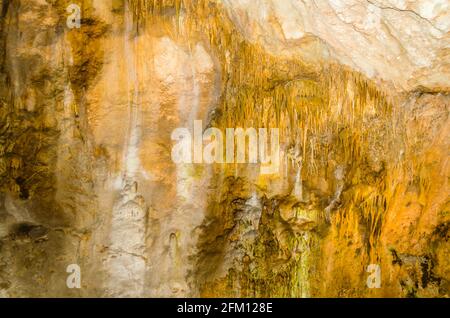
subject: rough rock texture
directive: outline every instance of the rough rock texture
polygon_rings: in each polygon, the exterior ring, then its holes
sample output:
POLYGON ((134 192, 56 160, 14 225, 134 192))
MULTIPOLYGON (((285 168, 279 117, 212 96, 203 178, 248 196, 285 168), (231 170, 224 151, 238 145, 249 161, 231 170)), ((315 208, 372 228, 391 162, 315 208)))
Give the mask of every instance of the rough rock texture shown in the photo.
POLYGON ((251 41, 260 43, 271 52, 282 55, 298 55, 307 60, 334 59, 363 73, 369 78, 392 82, 398 90, 410 90, 421 86, 437 90, 448 87, 450 70, 449 60, 450 30, 450 2, 445 0, 398 0, 377 0, 373 1, 350 0, 308 1, 292 0, 281 1, 271 0, 254 1, 244 0, 225 0, 224 2, 240 31, 251 41))
POLYGON ((445 0, 395 1, 204 0, 192 1, 101 0, 0 0, 0 297, 86 296, 163 297, 189 296, 289 297, 448 297, 450 293, 449 126, 450 86, 450 2, 445 0), (281 165, 278 174, 262 174, 259 164, 177 164, 171 159, 172 131, 179 127, 192 128, 195 120, 203 120, 203 128, 270 127, 280 128, 281 165), (81 27, 71 29, 66 25, 68 4, 79 3, 81 10, 81 27), (73 263, 81 267, 81 288, 68 289, 66 268, 73 263), (368 265, 377 264, 381 270, 381 288, 367 288, 368 265))

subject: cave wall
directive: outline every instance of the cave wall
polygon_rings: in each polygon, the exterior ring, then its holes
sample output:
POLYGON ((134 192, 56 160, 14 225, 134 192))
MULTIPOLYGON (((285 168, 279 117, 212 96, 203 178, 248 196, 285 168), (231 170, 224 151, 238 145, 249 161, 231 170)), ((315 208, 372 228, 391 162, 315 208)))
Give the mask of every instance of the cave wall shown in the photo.
POLYGON ((85 0, 77 2, 81 9, 81 28, 67 27, 69 0, 1 0, 0 39, 0 295, 4 297, 82 296, 167 297, 219 296, 250 297, 447 297, 450 289, 448 184, 449 32, 447 1, 277 1, 85 0), (203 128, 270 127, 280 128, 280 170, 274 174, 263 174, 259 164, 182 164, 171 160, 172 131, 179 127, 192 128, 194 120, 203 120, 203 128), (81 288, 67 288, 67 268, 71 263, 81 266, 81 288), (367 288, 368 265, 377 264, 381 270, 381 288, 367 288))

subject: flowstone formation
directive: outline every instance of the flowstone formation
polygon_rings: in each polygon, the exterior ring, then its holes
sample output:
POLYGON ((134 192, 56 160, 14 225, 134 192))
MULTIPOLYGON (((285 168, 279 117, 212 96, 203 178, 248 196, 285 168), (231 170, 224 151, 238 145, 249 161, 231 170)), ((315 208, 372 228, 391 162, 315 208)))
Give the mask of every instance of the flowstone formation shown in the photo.
MULTIPOLYGON (((0 296, 5 297, 227 297, 448 297, 450 293, 449 119, 450 93, 450 2, 433 0, 408 1, 374 0, 321 1, 223 0, 0 0, 0 296), (181 127, 194 131, 196 121, 202 121, 201 134, 214 127, 226 135, 227 129, 279 129, 279 165, 275 172, 265 173, 262 164, 221 161, 213 163, 185 162, 173 161, 173 132, 181 127), (80 287, 68 284, 69 268, 79 268, 80 287)), ((256 149, 249 147, 246 159, 256 149)))

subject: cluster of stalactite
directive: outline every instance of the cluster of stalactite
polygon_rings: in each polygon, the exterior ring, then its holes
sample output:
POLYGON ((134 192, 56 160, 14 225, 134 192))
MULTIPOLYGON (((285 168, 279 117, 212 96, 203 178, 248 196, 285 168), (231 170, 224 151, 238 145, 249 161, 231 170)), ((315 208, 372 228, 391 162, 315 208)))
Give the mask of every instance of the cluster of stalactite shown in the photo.
MULTIPOLYGON (((302 165, 301 177, 310 189, 317 189, 317 176, 322 176, 333 183, 333 174, 337 166, 343 166, 345 171, 345 190, 339 200, 339 204, 332 207, 333 225, 342 236, 360 223, 365 228, 366 252, 371 263, 376 263, 378 259, 377 244, 384 218, 399 182, 408 183, 418 181, 421 196, 426 196, 429 182, 426 170, 419 158, 406 152, 400 158, 391 150, 409 143, 403 132, 401 116, 396 100, 383 92, 372 82, 360 74, 342 66, 325 62, 319 65, 310 65, 292 57, 276 57, 269 54, 256 44, 248 43, 237 30, 217 1, 129 1, 136 15, 137 27, 141 24, 153 24, 164 27, 164 32, 177 39, 183 38, 187 46, 192 45, 197 41, 205 41, 220 64, 221 88, 220 102, 211 118, 211 125, 221 128, 232 127, 276 127, 280 129, 280 138, 285 149, 295 148, 302 165)), ((324 211, 329 202, 322 200, 317 208, 324 211)), ((322 197, 329 197, 330 193, 322 193, 322 197)), ((264 187, 264 179, 258 184, 264 187)), ((287 286, 278 282, 277 286, 287 286)), ((234 170, 228 166, 223 169, 234 170)), ((327 217, 321 217, 324 223, 327 217)))

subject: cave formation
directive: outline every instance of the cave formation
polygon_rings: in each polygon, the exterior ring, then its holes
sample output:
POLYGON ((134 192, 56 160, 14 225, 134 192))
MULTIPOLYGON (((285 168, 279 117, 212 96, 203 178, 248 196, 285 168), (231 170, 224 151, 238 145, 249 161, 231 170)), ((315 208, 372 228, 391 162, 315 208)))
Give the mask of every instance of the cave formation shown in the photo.
MULTIPOLYGON (((446 1, 347 0, 343 1, 245 0, 0 0, 0 297, 446 297, 450 296, 449 124, 450 50, 450 3, 446 1), (194 129, 194 121, 201 121, 200 134, 215 127, 228 140, 227 129, 279 129, 279 164, 276 170, 264 174, 262 162, 200 161, 177 162, 172 159, 173 133, 178 128, 194 129), (373 269, 381 274, 378 284, 370 285, 373 269), (68 276, 79 270, 81 278, 68 285, 68 276)), ((257 148, 247 137, 246 159, 257 148)))

